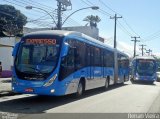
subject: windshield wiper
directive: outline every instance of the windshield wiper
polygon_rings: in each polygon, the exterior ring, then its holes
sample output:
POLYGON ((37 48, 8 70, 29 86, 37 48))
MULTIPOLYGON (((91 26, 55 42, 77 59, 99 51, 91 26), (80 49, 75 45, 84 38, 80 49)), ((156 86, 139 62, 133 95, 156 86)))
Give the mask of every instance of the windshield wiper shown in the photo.
POLYGON ((22 71, 22 73, 35 74, 33 72, 27 71, 22 71))
POLYGON ((31 67, 26 67, 32 69, 36 71, 38 71, 38 73, 41 73, 40 69, 35 68, 31 67))
MULTIPOLYGON (((42 70, 32 67, 28 67, 26 68, 33 69, 35 71, 36 71, 36 74, 37 73, 39 73, 35 75, 40 75, 38 76, 43 75, 45 75, 40 71, 42 70)), ((26 73, 35 74, 35 73, 35 72, 26 71, 23 71, 26 73)))
POLYGON ((24 74, 25 72, 25 79, 34 79, 32 80, 37 79, 45 79, 43 78, 47 75, 46 74, 40 73, 36 73, 28 71, 23 71, 24 74))

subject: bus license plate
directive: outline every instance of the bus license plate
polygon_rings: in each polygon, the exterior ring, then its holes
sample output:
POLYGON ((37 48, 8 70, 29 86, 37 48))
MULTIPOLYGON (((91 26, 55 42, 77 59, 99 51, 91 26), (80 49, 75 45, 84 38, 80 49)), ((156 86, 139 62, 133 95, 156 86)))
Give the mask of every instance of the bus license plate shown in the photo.
POLYGON ((33 92, 33 89, 31 88, 27 88, 26 87, 25 92, 33 92))

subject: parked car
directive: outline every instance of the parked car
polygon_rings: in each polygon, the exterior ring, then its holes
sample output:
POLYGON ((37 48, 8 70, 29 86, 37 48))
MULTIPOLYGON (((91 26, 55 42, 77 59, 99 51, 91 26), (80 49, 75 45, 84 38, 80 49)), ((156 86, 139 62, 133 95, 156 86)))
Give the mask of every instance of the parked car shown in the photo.
POLYGON ((160 82, 160 67, 158 67, 157 74, 157 81, 160 82))

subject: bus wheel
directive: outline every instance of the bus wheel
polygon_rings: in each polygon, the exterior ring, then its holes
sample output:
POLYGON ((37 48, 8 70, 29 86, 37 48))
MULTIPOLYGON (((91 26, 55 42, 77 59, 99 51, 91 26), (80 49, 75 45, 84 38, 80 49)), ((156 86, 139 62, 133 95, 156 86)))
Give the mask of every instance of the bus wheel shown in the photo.
POLYGON ((153 81, 148 82, 151 84, 152 84, 155 82, 153 81))
POLYGON ((130 80, 133 85, 135 82, 133 78, 130 79, 130 80))
POLYGON ((109 79, 107 78, 105 82, 104 90, 107 90, 109 86, 109 79))
POLYGON ((123 85, 125 81, 125 74, 121 83, 123 85))
POLYGON ((83 93, 83 86, 82 81, 80 81, 77 88, 76 97, 80 97, 83 93))

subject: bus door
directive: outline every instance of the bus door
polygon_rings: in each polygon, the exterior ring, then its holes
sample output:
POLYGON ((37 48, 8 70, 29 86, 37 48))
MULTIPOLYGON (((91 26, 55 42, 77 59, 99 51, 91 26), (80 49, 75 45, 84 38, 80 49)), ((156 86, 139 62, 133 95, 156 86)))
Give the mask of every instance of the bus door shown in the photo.
POLYGON ((87 73, 87 79, 91 79, 91 60, 90 47, 88 45, 86 48, 86 59, 87 73))
POLYGON ((94 51, 93 47, 92 47, 88 45, 87 44, 86 51, 86 58, 87 72, 87 76, 86 89, 90 89, 94 87, 93 86, 94 80, 93 82, 94 76, 94 69, 93 62, 94 64, 93 59, 94 55, 94 51))
POLYGON ((94 63, 94 47, 90 47, 90 55, 91 53, 90 58, 91 68, 90 66, 91 70, 91 74, 90 75, 91 79, 94 79, 94 66, 95 68, 94 63))
POLYGON ((101 48, 95 47, 94 50, 94 55, 95 53, 94 58, 94 63, 95 67, 94 68, 94 72, 95 86, 98 87, 99 87, 104 85, 103 70, 103 66, 102 68, 103 64, 103 50, 101 48))
POLYGON ((104 50, 102 48, 101 53, 101 63, 102 61, 101 66, 102 68, 101 69, 102 75, 101 76, 103 81, 105 79, 106 81, 105 74, 105 70, 104 66, 105 68, 104 57, 104 50))

